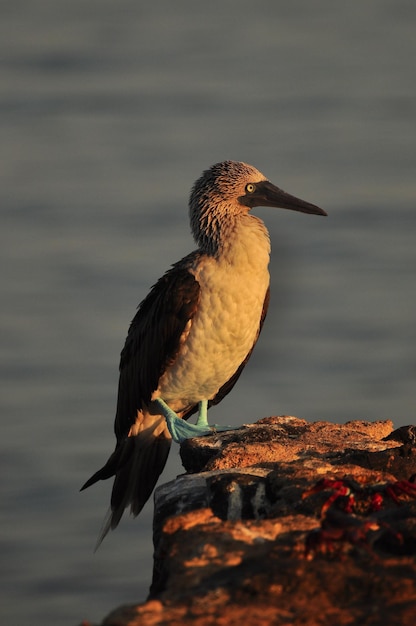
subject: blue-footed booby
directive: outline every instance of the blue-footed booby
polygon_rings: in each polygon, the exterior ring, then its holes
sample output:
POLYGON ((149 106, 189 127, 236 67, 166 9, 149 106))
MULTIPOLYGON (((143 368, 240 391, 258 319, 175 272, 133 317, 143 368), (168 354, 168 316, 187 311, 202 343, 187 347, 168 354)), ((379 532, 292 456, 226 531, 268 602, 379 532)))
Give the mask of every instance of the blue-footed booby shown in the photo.
POLYGON ((317 215, 327 215, 321 208, 290 195, 274 185, 260 172, 251 165, 230 160, 215 164, 203 173, 193 186, 189 202, 190 222, 197 249, 172 266, 156 283, 142 302, 130 326, 120 362, 120 373, 115 423, 116 447, 106 464, 83 485, 82 490, 100 480, 115 476, 111 499, 111 506, 98 541, 97 548, 109 530, 117 526, 126 507, 130 506, 132 515, 138 515, 151 494, 167 460, 172 438, 176 441, 230 428, 208 425, 206 409, 219 403, 235 385, 256 343, 266 315, 269 301, 269 273, 270 239, 264 222, 250 212, 253 207, 262 206, 277 207, 317 215), (198 410, 196 425, 187 423, 187 419, 198 410))

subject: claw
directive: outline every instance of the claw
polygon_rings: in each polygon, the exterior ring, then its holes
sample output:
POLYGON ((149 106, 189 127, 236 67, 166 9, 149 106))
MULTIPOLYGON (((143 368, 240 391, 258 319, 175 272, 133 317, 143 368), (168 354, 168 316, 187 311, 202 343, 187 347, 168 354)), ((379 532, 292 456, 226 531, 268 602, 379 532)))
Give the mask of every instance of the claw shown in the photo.
POLYGON ((196 424, 189 423, 181 419, 160 397, 154 401, 157 402, 166 421, 168 429, 174 441, 180 444, 187 439, 204 436, 219 432, 230 430, 235 430, 236 426, 229 426, 209 425, 207 419, 207 401, 201 401, 199 404, 199 414, 196 424))
POLYGON ((411 498, 416 499, 416 484, 413 483, 407 480, 402 480, 394 483, 387 484, 385 489, 388 496, 393 499, 396 504, 400 504, 401 496, 408 496, 407 500, 411 498))
POLYGON ((336 500, 341 497, 345 498, 344 510, 348 513, 352 513, 354 508, 355 500, 351 487, 347 482, 347 481, 335 479, 323 478, 317 482, 314 486, 302 494, 302 499, 306 498, 313 494, 330 489, 334 492, 332 494, 323 505, 321 511, 321 515, 324 516, 327 511, 336 500))
POLYGON ((195 437, 205 436, 214 433, 213 429, 207 425, 206 427, 190 424, 176 416, 165 415, 166 422, 170 433, 174 441, 181 443, 187 439, 195 437))

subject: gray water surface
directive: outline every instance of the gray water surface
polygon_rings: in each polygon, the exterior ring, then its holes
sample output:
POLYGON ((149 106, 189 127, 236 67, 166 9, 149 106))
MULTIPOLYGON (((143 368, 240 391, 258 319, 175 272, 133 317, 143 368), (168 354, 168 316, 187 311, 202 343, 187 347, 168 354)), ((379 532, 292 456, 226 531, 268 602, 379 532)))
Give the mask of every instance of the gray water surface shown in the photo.
MULTIPOLYGON (((270 230, 272 242, 272 301, 264 331, 250 363, 232 394, 211 415, 216 422, 238 424, 275 414, 290 414, 310 420, 392 419, 396 427, 414 422, 415 395, 416 146, 415 3, 398 0, 369 0, 358 3, 290 1, 170 2, 18 0, 0 6, 1 256, 1 419, 1 623, 74 625, 83 619, 100 620, 116 605, 144 600, 151 580, 152 548, 151 540, 152 502, 134 522, 128 516, 94 556, 91 552, 109 501, 110 483, 102 483, 80 494, 77 489, 107 458, 114 446, 113 423, 120 351, 137 305, 167 266, 194 248, 187 219, 187 200, 192 182, 212 163, 229 158, 252 163, 283 189, 323 207, 330 215, 323 218, 270 209, 256 209, 270 230)), ((182 471, 175 445, 162 480, 166 482, 182 471)))

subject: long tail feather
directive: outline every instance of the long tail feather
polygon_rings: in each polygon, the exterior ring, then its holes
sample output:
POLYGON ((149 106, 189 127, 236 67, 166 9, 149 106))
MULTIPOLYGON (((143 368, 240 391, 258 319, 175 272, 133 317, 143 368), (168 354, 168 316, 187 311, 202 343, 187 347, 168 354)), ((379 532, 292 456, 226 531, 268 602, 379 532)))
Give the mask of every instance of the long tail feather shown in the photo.
POLYGON ((115 529, 120 521, 125 510, 129 505, 133 516, 137 516, 151 495, 158 479, 165 466, 171 445, 171 438, 166 426, 164 418, 160 416, 146 416, 147 419, 138 421, 137 428, 132 427, 130 434, 124 441, 120 442, 106 464, 91 477, 83 486, 82 491, 99 480, 103 480, 115 475, 111 498, 111 506, 106 516, 95 547, 97 549, 109 531, 115 529), (150 425, 143 429, 144 422, 150 422, 150 425))

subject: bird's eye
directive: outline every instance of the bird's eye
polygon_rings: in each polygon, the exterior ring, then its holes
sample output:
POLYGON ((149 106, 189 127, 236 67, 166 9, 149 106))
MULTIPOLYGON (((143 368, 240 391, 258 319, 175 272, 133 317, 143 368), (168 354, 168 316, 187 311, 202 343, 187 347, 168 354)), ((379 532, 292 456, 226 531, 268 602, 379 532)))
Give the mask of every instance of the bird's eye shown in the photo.
POLYGON ((255 184, 251 183, 248 183, 245 188, 246 192, 248 193, 252 193, 254 192, 256 188, 255 184))

